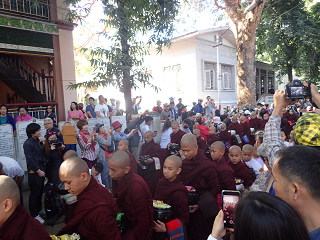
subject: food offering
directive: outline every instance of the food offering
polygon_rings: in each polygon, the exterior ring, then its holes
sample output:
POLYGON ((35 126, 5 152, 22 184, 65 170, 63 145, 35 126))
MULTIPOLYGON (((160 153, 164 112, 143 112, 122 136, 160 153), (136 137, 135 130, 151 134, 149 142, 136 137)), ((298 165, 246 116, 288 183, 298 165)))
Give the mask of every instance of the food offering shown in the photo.
POLYGON ((174 219, 173 213, 171 209, 171 206, 167 204, 162 201, 156 200, 153 201, 154 213, 154 219, 155 221, 159 220, 164 223, 166 223, 174 219))
POLYGON ((196 189, 191 186, 186 186, 187 189, 189 193, 189 202, 188 200, 189 206, 191 206, 196 205, 199 197, 197 193, 196 189))
POLYGON ((71 235, 65 234, 60 236, 50 235, 51 239, 54 240, 81 240, 81 238, 79 234, 74 233, 71 235))

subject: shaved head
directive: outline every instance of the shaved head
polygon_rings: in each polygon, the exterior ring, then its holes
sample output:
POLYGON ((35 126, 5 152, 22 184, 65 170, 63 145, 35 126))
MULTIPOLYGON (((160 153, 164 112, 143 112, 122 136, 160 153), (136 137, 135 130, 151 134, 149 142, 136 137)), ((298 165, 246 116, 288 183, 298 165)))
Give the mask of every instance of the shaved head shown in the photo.
POLYGON ((211 131, 217 132, 216 131, 216 130, 215 126, 212 126, 208 129, 211 131))
POLYGON ((229 152, 233 151, 237 151, 241 152, 241 148, 238 146, 234 145, 230 147, 229 152))
POLYGON ((13 203, 14 209, 20 202, 20 196, 18 187, 15 181, 11 178, 7 176, 3 175, 1 175, 0 178, 0 202, 4 201, 6 199, 11 199, 13 203))
POLYGON ((197 146, 197 141, 196 137, 192 134, 188 133, 189 134, 185 134, 182 138, 181 141, 180 145, 181 143, 181 147, 189 145, 193 146, 197 146))
POLYGON ((226 124, 225 123, 221 124, 220 128, 221 127, 222 128, 226 128, 226 124))
POLYGON ((170 155, 172 156, 167 157, 165 161, 169 160, 173 162, 177 168, 181 168, 182 164, 182 159, 179 157, 174 155, 170 155))
POLYGON ((123 168, 130 167, 130 160, 129 155, 125 152, 120 150, 116 152, 111 156, 112 157, 108 160, 110 161, 108 162, 117 163, 118 166, 123 168))
POLYGON ((232 119, 233 120, 238 120, 237 116, 233 116, 232 119))
POLYGON ((242 116, 241 115, 240 120, 244 120, 245 122, 246 118, 245 116, 242 116))
POLYGON ((223 151, 225 150, 225 146, 223 142, 219 141, 214 142, 211 146, 212 147, 213 146, 217 148, 218 150, 223 151))
POLYGON ((129 141, 125 139, 123 139, 118 142, 121 143, 127 146, 129 146, 129 141))
POLYGON ((171 123, 171 126, 179 126, 179 123, 176 121, 175 121, 171 123))
POLYGON ((77 153, 73 150, 71 150, 67 151, 63 156, 64 161, 65 160, 72 157, 77 157, 77 153))
POLYGON ((71 175, 77 177, 81 175, 83 173, 87 173, 89 176, 89 168, 86 162, 80 158, 76 157, 72 157, 67 159, 61 164, 59 172, 65 172, 69 175, 71 175))
POLYGON ((195 133, 200 135, 200 130, 199 129, 195 129, 194 131, 193 129, 193 133, 195 133))
POLYGON ((153 137, 153 134, 155 134, 151 131, 147 131, 145 134, 145 136, 149 136, 153 137))
POLYGON ((248 144, 245 144, 242 148, 243 151, 253 151, 253 149, 254 149, 252 145, 248 144))

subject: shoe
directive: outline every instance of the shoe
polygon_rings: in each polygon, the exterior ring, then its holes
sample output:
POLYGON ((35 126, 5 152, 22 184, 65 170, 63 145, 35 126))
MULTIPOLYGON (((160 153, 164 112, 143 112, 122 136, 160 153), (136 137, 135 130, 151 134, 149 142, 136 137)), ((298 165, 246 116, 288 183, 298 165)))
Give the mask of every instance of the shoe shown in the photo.
POLYGON ((40 215, 45 215, 46 213, 44 209, 42 209, 37 213, 40 215))
POLYGON ((42 224, 44 224, 45 220, 44 222, 44 218, 43 220, 40 215, 39 215, 34 218, 37 220, 42 224))

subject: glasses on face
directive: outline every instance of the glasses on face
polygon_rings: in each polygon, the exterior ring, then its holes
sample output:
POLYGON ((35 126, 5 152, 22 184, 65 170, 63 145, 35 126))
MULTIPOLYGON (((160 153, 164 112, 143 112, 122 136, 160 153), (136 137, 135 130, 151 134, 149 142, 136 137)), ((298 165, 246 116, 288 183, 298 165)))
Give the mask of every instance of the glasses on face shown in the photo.
POLYGON ((46 108, 49 109, 53 109, 50 107, 46 108))
POLYGON ((46 126, 47 125, 54 124, 52 123, 45 123, 44 125, 46 126))
POLYGON ((52 135, 57 133, 56 132, 49 132, 48 135, 52 135))

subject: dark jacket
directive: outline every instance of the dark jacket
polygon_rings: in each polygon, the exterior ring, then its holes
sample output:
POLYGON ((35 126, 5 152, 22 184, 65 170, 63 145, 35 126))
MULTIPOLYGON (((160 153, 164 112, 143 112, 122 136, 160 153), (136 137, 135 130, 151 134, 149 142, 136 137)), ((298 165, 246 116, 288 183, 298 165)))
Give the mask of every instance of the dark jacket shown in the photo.
MULTIPOLYGON (((138 132, 139 130, 142 136, 142 132, 140 128, 140 124, 143 123, 144 119, 144 117, 142 114, 140 117, 135 119, 134 121, 130 123, 130 121, 127 126, 127 127, 124 132, 127 134, 129 134, 130 133, 132 129, 138 129, 138 132)), ((139 146, 140 138, 139 134, 137 131, 130 140, 129 138, 129 146, 133 147, 137 147, 139 146)), ((142 138, 143 140, 143 135, 142 138)))
POLYGON ((7 124, 11 124, 13 129, 14 132, 16 129, 16 122, 14 118, 12 116, 8 115, 7 114, 6 123, 7 124))
POLYGON ((31 137, 26 140, 23 146, 26 159, 27 167, 29 173, 31 170, 35 172, 39 169, 43 171, 45 171, 44 162, 43 163, 44 158, 41 145, 40 144, 39 139, 35 139, 31 137))

